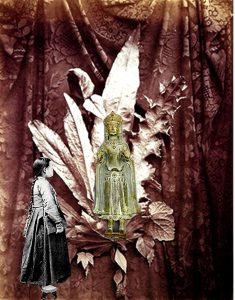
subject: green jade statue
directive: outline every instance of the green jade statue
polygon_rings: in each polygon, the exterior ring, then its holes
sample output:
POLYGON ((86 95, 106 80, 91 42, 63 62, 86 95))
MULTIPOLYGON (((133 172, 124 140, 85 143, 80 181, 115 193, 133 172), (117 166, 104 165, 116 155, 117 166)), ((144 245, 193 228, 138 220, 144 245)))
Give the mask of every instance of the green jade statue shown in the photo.
POLYGON ((134 165, 128 145, 124 140, 122 134, 122 120, 121 116, 113 112, 104 119, 105 135, 105 140, 99 149, 97 155, 95 190, 95 204, 94 211, 100 218, 108 221, 108 230, 105 235, 113 237, 111 236, 125 237, 125 221, 132 218, 132 216, 139 211, 136 194, 136 186, 134 165))

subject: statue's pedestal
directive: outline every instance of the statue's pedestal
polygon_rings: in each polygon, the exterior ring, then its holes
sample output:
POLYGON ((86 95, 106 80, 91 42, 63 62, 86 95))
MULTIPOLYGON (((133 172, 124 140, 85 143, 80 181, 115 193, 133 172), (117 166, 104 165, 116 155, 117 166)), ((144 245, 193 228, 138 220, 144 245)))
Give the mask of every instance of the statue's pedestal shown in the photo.
POLYGON ((126 235, 125 230, 125 222, 126 221, 122 220, 122 223, 118 220, 119 221, 112 220, 108 220, 108 228, 105 234, 106 237, 113 240, 124 239, 125 239, 126 235))
POLYGON ((105 233, 105 237, 106 237, 113 240, 124 239, 126 238, 126 234, 121 232, 111 232, 109 231, 105 233))

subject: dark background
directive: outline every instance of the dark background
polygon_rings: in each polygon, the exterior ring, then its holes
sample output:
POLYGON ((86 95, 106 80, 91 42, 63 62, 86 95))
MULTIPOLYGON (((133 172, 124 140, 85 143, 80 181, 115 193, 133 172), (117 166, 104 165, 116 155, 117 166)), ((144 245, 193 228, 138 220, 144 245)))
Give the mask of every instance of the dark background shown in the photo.
MULTIPOLYGON (((159 91, 159 82, 169 81, 172 76, 184 75, 188 85, 188 98, 183 101, 174 121, 170 140, 166 141, 157 174, 164 188, 160 196, 156 191, 156 199, 161 199, 173 208, 176 225, 175 241, 156 245, 156 257, 150 268, 134 246, 130 246, 126 254, 128 262, 127 279, 127 299, 180 299, 232 299, 232 211, 233 207, 232 198, 232 43, 231 2, 226 0, 192 0, 158 1, 151 7, 147 1, 136 1, 130 5, 112 5, 115 1, 89 0, 28 0, 16 1, 0 1, 0 102, 0 171, 1 179, 0 202, 0 287, 1 299, 39 299, 39 289, 18 283, 23 243, 22 232, 29 198, 32 178, 32 163, 38 154, 27 125, 30 120, 38 118, 64 138, 63 119, 67 111, 62 92, 70 93, 77 103, 81 103, 76 82, 73 78, 67 78, 68 70, 77 66, 88 72, 96 86, 96 93, 101 94, 114 59, 132 31, 140 24, 141 31, 140 46, 140 85, 137 102, 139 111, 143 113, 147 108, 143 95, 155 99, 159 91)), ((73 261, 72 276, 59 287, 59 299, 115 299, 115 285, 112 278, 115 270, 109 254, 95 259, 95 264, 85 281, 81 269, 73 261)), ((55 176, 53 183, 57 193, 74 207, 75 199, 59 178, 55 176)))

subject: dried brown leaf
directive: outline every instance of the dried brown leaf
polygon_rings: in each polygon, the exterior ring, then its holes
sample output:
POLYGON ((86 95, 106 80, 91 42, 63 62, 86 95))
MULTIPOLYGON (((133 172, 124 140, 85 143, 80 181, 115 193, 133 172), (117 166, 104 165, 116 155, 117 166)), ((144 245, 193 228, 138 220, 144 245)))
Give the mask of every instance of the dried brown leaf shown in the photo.
POLYGON ((154 248, 155 243, 152 237, 150 236, 145 235, 140 237, 139 237, 136 243, 136 247, 137 249, 143 257, 147 258, 149 264, 151 264, 153 260, 154 256, 154 251, 153 246, 154 248))
POLYGON ((76 77, 78 81, 78 83, 81 89, 84 100, 85 99, 91 96, 94 90, 94 85, 89 76, 86 72, 79 68, 72 68, 74 69, 70 69, 69 72, 74 74, 76 77))
POLYGON ((150 265, 151 265, 153 261, 155 256, 154 251, 154 249, 150 250, 150 251, 147 256, 147 260, 149 264, 150 265))
POLYGON ((140 172, 136 172, 137 199, 144 198, 148 196, 143 187, 142 184, 144 181, 151 180, 155 172, 155 168, 145 160, 146 157, 152 153, 159 154, 162 141, 158 139, 157 139, 153 136, 146 134, 148 133, 148 129, 146 129, 141 125, 140 129, 139 136, 136 138, 131 139, 131 140, 133 147, 133 157, 135 165, 139 167, 137 168, 142 171, 140 172))
POLYGON ((86 251, 94 251, 95 254, 96 252, 95 256, 98 256, 104 253, 109 252, 111 248, 113 245, 112 241, 105 239, 100 236, 95 236, 91 234, 79 234, 74 238, 68 238, 72 245, 73 244, 77 246, 77 248, 86 251))
MULTIPOLYGON (((126 281, 127 276, 124 274, 122 281, 117 285, 116 296, 118 298, 120 298, 125 297, 126 300, 126 286, 127 286, 126 281)), ((119 270, 119 271, 123 272, 120 270, 119 270)))
POLYGON ((77 264, 79 264, 81 262, 84 269, 85 270, 87 268, 88 264, 94 265, 93 255, 91 253, 87 252, 79 252, 77 255, 77 264))
POLYGON ((79 219, 77 225, 75 225, 75 234, 69 236, 69 240, 72 244, 76 245, 78 249, 88 251, 93 250, 95 256, 99 256, 107 252, 111 249, 112 245, 112 241, 104 236, 104 233, 106 229, 105 222, 93 218, 82 210, 82 214, 79 219))
POLYGON ((144 94, 144 98, 147 100, 149 108, 151 109, 156 106, 162 107, 162 106, 159 102, 159 100, 156 102, 152 99, 148 97, 145 95, 144 94))
POLYGON ((99 119, 100 118, 95 118, 94 125, 92 129, 92 139, 91 144, 92 142, 92 148, 94 153, 97 153, 99 148, 104 140, 104 127, 103 120, 99 119))
POLYGON ((82 215, 81 213, 82 219, 83 217, 92 228, 93 228, 97 222, 97 220, 96 220, 91 216, 86 213, 87 212, 82 211, 82 215))
POLYGON ((126 225, 126 239, 129 241, 135 240, 137 238, 142 234, 139 231, 143 229, 144 225, 144 224, 146 221, 142 218, 140 214, 137 214, 129 220, 128 221, 126 225))
POLYGON ((86 234, 90 234, 91 230, 90 228, 82 224, 78 224, 80 225, 75 225, 74 228, 75 228, 76 234, 84 234, 82 235, 86 234))
POLYGON ((87 129, 84 122, 80 109, 71 97, 65 93, 64 94, 68 107, 69 111, 67 117, 65 120, 65 124, 66 134, 69 142, 69 146, 71 147, 74 157, 75 162, 81 169, 82 175, 85 179, 86 186, 92 199, 94 199, 94 186, 95 182, 94 161, 94 156, 89 138, 87 129))
POLYGON ((83 105, 86 110, 92 113, 97 117, 101 119, 104 119, 106 116, 107 112, 105 111, 103 98, 100 96, 96 94, 93 95, 89 98, 91 99, 86 99, 83 105))
POLYGON ((169 207, 166 203, 159 201, 155 202, 152 202, 149 206, 149 214, 150 214, 152 219, 154 222, 158 222, 159 219, 166 219, 172 221, 173 219, 173 215, 172 217, 173 211, 173 209, 169 207))
POLYGON ((112 111, 120 114, 124 120, 123 125, 124 130, 131 130, 133 125, 134 112, 134 108, 136 101, 136 96, 137 90, 139 86, 139 50, 138 46, 140 31, 139 27, 138 29, 134 31, 119 53, 112 66, 112 68, 106 81, 106 84, 102 96, 104 100, 104 105, 107 115, 112 111))
POLYGON ((116 284, 117 287, 121 282, 123 279, 123 275, 121 269, 118 269, 115 273, 115 274, 113 278, 116 284))
POLYGON ((78 211, 74 209, 71 205, 64 200, 61 196, 57 195, 57 198, 64 213, 66 218, 67 226, 70 227, 74 227, 74 226, 79 220, 80 216, 78 215, 78 211))
POLYGON ((152 222, 148 222, 148 224, 146 224, 146 229, 148 233, 148 234, 152 235, 153 238, 158 240, 161 241, 170 241, 174 239, 175 226, 173 214, 173 210, 163 202, 157 201, 159 202, 154 202, 149 205, 149 212, 152 222))
POLYGON ((70 243, 68 243, 68 250, 69 258, 70 264, 75 256, 76 256, 77 252, 77 247, 74 245, 70 243))
POLYGON ((162 118, 159 118, 159 115, 153 110, 149 110, 145 115, 147 123, 149 128, 151 128, 151 135, 154 136, 159 133, 169 134, 170 127, 169 123, 166 119, 162 118))
POLYGON ((90 265, 88 264, 85 270, 85 276, 87 277, 90 269, 90 265))
POLYGON ((104 108, 104 105, 102 97, 98 95, 93 95, 92 94, 91 99, 87 99, 84 103, 84 108, 88 111, 92 112, 96 117, 94 121, 94 125, 92 129, 92 135, 91 133, 92 138, 91 141, 92 145, 93 153, 97 153, 99 147, 100 147, 104 140, 104 127, 103 120, 106 116, 106 112, 104 108))
POLYGON ((127 240, 125 239, 121 239, 116 241, 116 245, 118 246, 120 250, 125 251, 127 251, 127 246, 126 248, 127 242, 127 240))
POLYGON ((127 265, 127 261, 125 257, 120 251, 118 248, 117 248, 115 252, 115 254, 114 259, 116 263, 120 266, 122 270, 126 273, 127 265))
POLYGON ((86 213, 87 212, 82 211, 82 215, 80 221, 81 222, 82 220, 84 225, 85 225, 93 231, 99 234, 103 234, 106 229, 104 221, 100 221, 99 219, 95 219, 86 213))
POLYGON ((72 221, 71 219, 66 217, 67 226, 66 231, 66 236, 68 239, 76 237, 77 233, 76 232, 75 224, 77 223, 77 220, 73 218, 72 217, 72 221))
POLYGON ((138 198, 145 197, 147 196, 145 191, 141 185, 146 181, 147 181, 161 191, 161 184, 154 178, 155 170, 144 158, 148 157, 151 153, 161 158, 162 139, 157 137, 158 133, 169 135, 171 127, 171 121, 179 106, 177 101, 184 98, 183 93, 185 89, 185 81, 183 77, 177 77, 173 76, 171 81, 167 83, 160 83, 160 93, 158 98, 154 100, 146 96, 145 97, 149 105, 149 110, 146 112, 144 120, 142 118, 139 127, 139 132, 132 137, 131 141, 133 145, 133 158, 135 163, 142 172, 136 172, 137 188, 137 194, 138 198))
POLYGON ((164 94, 166 90, 166 88, 164 84, 160 82, 159 85, 159 90, 160 94, 164 94))
POLYGON ((146 230, 148 234, 151 234, 154 240, 165 241, 170 241, 174 240, 174 222, 171 222, 167 220, 159 220, 159 222, 157 223, 150 222, 147 224, 146 225, 146 230))
POLYGON ((65 132, 69 146, 73 156, 76 161, 77 165, 84 180, 85 186, 86 184, 87 197, 92 200, 92 196, 90 193, 90 188, 86 171, 85 161, 84 160, 84 155, 81 146, 80 142, 77 136, 77 132, 75 124, 73 119, 69 111, 64 119, 64 124, 65 132))
POLYGON ((109 253, 110 250, 112 246, 112 243, 108 242, 108 243, 105 244, 107 245, 101 245, 103 246, 98 248, 93 252, 95 257, 98 257, 104 254, 105 253, 109 253))
POLYGON ((117 299, 125 297, 126 293, 126 288, 123 283, 120 283, 117 288, 116 293, 116 295, 117 299))

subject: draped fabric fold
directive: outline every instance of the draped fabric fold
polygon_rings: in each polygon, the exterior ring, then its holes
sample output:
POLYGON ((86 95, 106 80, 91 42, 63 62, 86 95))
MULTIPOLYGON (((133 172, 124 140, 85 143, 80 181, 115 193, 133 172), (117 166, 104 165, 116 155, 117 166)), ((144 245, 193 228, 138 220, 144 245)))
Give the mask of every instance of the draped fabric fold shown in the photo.
MULTIPOLYGON (((140 1, 76 0, 3 0, 0 4, 0 171, 1 179, 0 198, 0 299, 40 299, 39 290, 20 284, 19 279, 23 240, 22 234, 29 200, 32 177, 32 163, 38 152, 33 143, 27 124, 31 119, 39 119, 64 138, 63 119, 66 114, 66 104, 63 98, 63 92, 70 94, 81 108, 83 104, 76 79, 68 73, 71 68, 79 67, 88 73, 95 85, 95 93, 101 95, 113 61, 133 30, 140 25, 140 87, 138 91, 136 110, 142 115, 148 108, 145 96, 157 101, 160 85, 169 82, 173 76, 184 76, 188 87, 187 97, 181 101, 181 107, 176 113, 170 138, 164 141, 161 161, 150 157, 151 162, 158 165, 156 176, 162 184, 161 194, 149 186, 149 192, 154 194, 157 201, 162 200, 174 210, 176 237, 173 242, 158 243, 155 250, 156 256, 151 266, 136 252, 135 245, 131 245, 126 253, 128 263, 127 280, 127 296, 131 299, 217 299, 226 300, 232 298, 232 26, 230 1, 214 0, 144 0, 140 1)), ((108 254, 94 260, 95 264, 85 281, 75 261, 71 278, 60 286, 62 299, 116 299, 112 278, 116 270, 108 254)), ((57 176, 52 182, 58 194, 74 209, 81 212, 70 192, 57 176)), ((91 116, 83 115, 89 131, 92 126, 91 116)))

